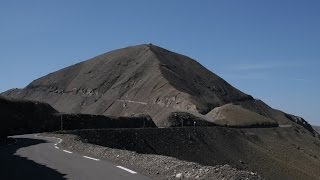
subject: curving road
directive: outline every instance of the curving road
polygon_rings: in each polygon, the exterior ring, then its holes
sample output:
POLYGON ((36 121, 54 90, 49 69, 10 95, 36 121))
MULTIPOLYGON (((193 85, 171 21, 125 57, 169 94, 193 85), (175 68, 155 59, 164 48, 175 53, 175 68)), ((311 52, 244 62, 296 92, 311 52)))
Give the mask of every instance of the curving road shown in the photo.
POLYGON ((0 179, 12 180, 19 179, 47 180, 62 179, 91 180, 98 180, 102 179, 109 180, 117 179, 122 180, 130 179, 131 180, 147 180, 148 178, 136 172, 121 166, 116 165, 110 162, 92 157, 77 154, 58 147, 61 140, 56 138, 48 137, 43 137, 32 134, 28 135, 12 136, 17 142, 13 144, 4 146, 0 146, 0 179))

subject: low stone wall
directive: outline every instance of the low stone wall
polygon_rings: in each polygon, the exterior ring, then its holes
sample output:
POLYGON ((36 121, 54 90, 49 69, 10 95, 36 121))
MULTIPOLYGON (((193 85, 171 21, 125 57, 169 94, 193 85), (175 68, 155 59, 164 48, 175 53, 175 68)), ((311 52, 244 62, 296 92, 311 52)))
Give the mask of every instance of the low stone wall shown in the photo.
POLYGON ((40 102, 22 100, 7 98, 0 96, 0 117, 1 115, 0 124, 1 122, 0 131, 0 138, 4 138, 11 135, 45 132, 57 131, 60 130, 89 129, 114 128, 131 128, 156 127, 150 116, 144 115, 133 117, 117 117, 97 115, 79 114, 64 114, 58 112, 48 104, 40 102))
POLYGON ((216 126, 216 124, 210 122, 196 116, 192 114, 185 112, 172 112, 168 118, 168 126, 171 127, 185 127, 202 126, 208 126, 206 127, 212 126, 216 126))
POLYGON ((167 126, 170 127, 207 127, 218 126, 222 127, 241 128, 269 128, 276 127, 280 126, 275 122, 275 123, 264 122, 266 123, 259 123, 253 124, 255 123, 249 124, 245 124, 237 126, 238 125, 228 125, 218 124, 213 122, 207 121, 206 120, 196 116, 187 112, 173 112, 169 115, 168 119, 168 123, 167 126))
POLYGON ((63 114, 59 113, 61 114, 55 114, 54 119, 53 121, 58 122, 59 127, 55 128, 60 130, 87 129, 92 129, 115 128, 145 128, 143 127, 150 128, 155 128, 156 126, 152 120, 150 116, 144 115, 143 115, 136 117, 122 117, 104 116, 100 115, 80 114, 63 114))

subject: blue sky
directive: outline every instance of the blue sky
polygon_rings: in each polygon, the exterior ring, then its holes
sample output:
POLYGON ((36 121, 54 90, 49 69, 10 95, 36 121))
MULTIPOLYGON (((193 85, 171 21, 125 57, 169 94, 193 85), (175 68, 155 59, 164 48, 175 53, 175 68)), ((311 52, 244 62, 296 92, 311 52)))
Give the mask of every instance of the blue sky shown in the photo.
POLYGON ((192 57, 239 89, 264 101, 273 107, 301 116, 311 123, 320 125, 319 111, 320 73, 320 0, 219 0, 197 1, 175 0, 129 0, 125 1, 83 0, 19 0, 1 0, 0 5, 0 92, 16 87, 22 88, 34 79, 64 67, 87 59, 110 50, 143 43, 152 43, 176 52, 192 57))

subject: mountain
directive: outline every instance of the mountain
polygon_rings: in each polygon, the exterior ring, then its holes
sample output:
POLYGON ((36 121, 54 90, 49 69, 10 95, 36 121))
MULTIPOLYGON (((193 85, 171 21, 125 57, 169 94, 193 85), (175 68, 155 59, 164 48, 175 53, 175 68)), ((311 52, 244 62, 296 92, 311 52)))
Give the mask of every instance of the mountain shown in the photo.
MULTIPOLYGON (((23 89, 14 89, 7 91, 1 94, 10 97, 41 101, 48 103, 61 112, 94 114, 124 116, 135 116, 141 114, 147 114, 151 116, 157 126, 171 126, 171 122, 167 120, 173 113, 186 112, 192 115, 214 123, 216 116, 212 116, 212 112, 219 112, 214 108, 218 108, 227 104, 235 104, 228 108, 235 112, 250 113, 246 118, 256 117, 241 123, 242 119, 237 119, 237 126, 248 126, 256 124, 271 124, 303 126, 313 133, 312 127, 302 118, 290 115, 270 107, 263 102, 255 99, 251 96, 246 94, 235 88, 218 76, 204 67, 196 61, 186 56, 172 52, 157 46, 150 44, 144 44, 116 50, 103 54, 83 62, 62 69, 35 80, 23 89), (255 118, 262 116, 266 118, 255 118)), ((221 121, 228 121, 231 119, 225 118, 219 118, 219 124, 233 125, 221 121)))
POLYGON ((320 133, 320 126, 313 126, 313 129, 319 133, 320 133))

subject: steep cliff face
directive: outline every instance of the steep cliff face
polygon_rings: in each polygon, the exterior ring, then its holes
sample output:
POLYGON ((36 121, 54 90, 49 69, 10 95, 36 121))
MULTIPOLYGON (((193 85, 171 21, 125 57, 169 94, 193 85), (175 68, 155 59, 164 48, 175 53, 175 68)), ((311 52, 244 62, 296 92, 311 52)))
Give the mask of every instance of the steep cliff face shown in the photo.
POLYGON ((172 112, 189 112, 210 121, 214 121, 210 117, 205 115, 215 108, 230 103, 238 104, 249 110, 271 119, 280 124, 290 124, 295 123, 283 113, 273 109, 262 102, 254 100, 251 96, 244 93, 233 87, 224 80, 201 65, 193 59, 150 44, 146 45, 133 46, 109 52, 42 77, 32 82, 26 88, 10 90, 2 94, 11 97, 33 100, 43 101, 48 103, 61 112, 99 114, 121 116, 131 116, 139 114, 149 114, 158 126, 168 126, 168 119, 172 114, 172 112))

